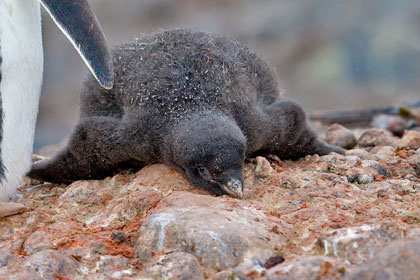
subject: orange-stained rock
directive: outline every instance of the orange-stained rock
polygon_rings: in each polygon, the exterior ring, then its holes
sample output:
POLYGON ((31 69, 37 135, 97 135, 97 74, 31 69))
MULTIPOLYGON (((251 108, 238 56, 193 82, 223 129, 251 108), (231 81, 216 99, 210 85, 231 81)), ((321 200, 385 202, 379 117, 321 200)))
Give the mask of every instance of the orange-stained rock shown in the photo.
POLYGON ((135 249, 137 257, 146 260, 152 257, 154 250, 172 249, 189 253, 199 258, 202 265, 218 270, 245 264, 251 265, 257 262, 264 262, 273 254, 275 245, 283 243, 292 233, 292 227, 277 217, 267 216, 259 206, 246 201, 225 197, 218 198, 207 195, 201 195, 183 192, 177 192, 162 200, 156 208, 144 222, 138 232, 139 236, 135 249), (274 226, 278 226, 281 230, 275 233, 271 230, 274 226))

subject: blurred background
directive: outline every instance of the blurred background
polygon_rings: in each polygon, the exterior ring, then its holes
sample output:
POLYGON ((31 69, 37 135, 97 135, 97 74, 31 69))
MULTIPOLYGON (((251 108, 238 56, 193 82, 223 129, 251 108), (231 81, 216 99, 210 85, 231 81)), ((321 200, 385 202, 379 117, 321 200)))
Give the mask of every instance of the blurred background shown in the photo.
MULTIPOLYGON (((416 102, 420 100, 420 2, 411 0, 298 0, 117 0, 90 0, 91 5, 99 20, 111 47, 133 38, 137 35, 165 28, 186 27, 220 33, 234 37, 258 52, 275 67, 286 96, 300 102, 308 112, 323 110, 358 109, 397 105, 403 102, 416 102)), ((88 71, 86 67, 71 45, 45 12, 43 20, 45 60, 44 83, 34 149, 58 142, 69 135, 78 121, 79 107, 79 95, 82 83, 88 71)))

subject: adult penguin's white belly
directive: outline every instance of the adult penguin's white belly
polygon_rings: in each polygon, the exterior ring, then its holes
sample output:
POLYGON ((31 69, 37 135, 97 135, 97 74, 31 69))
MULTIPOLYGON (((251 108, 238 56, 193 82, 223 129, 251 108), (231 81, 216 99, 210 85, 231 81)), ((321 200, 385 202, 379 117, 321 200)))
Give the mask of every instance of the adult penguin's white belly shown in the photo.
POLYGON ((0 201, 7 201, 10 195, 14 193, 17 187, 21 182, 24 175, 30 168, 35 126, 42 83, 43 61, 40 4, 38 0, 0 0, 0 69, 1 73, 0 88, 1 104, 0 133, 1 137, 0 176, 0 201))

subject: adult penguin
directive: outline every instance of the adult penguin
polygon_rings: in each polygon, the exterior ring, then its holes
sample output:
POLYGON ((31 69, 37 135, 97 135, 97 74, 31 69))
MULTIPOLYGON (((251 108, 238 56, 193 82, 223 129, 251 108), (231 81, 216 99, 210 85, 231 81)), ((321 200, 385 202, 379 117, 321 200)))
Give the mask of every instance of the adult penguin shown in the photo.
POLYGON ((14 193, 31 166, 31 160, 35 128, 42 82, 43 68, 43 59, 40 4, 44 6, 57 25, 73 44, 96 79, 105 88, 113 88, 113 73, 111 57, 106 41, 100 26, 87 1, 81 0, 1 0, 0 5, 0 218, 14 214, 23 210, 26 206, 16 203, 9 203, 10 196, 14 193))

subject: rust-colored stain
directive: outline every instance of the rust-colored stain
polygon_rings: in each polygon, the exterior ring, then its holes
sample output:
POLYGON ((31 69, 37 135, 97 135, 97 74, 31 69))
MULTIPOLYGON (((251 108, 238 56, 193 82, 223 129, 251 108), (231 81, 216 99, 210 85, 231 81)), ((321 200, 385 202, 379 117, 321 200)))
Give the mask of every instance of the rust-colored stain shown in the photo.
POLYGON ((409 151, 407 150, 402 149, 404 150, 400 150, 396 152, 396 155, 402 158, 406 159, 408 157, 409 153, 409 151))
POLYGON ((57 274, 58 273, 54 273, 53 277, 58 280, 72 280, 71 278, 57 274))
POLYGON ((117 244, 117 243, 110 239, 106 239, 104 240, 106 245, 105 254, 107 255, 111 255, 115 256, 116 255, 120 255, 124 256, 128 258, 133 258, 134 256, 134 250, 131 248, 122 243, 121 244, 117 244))
POLYGON ((333 266, 330 262, 323 262, 320 269, 319 274, 321 278, 325 277, 329 275, 333 266))

